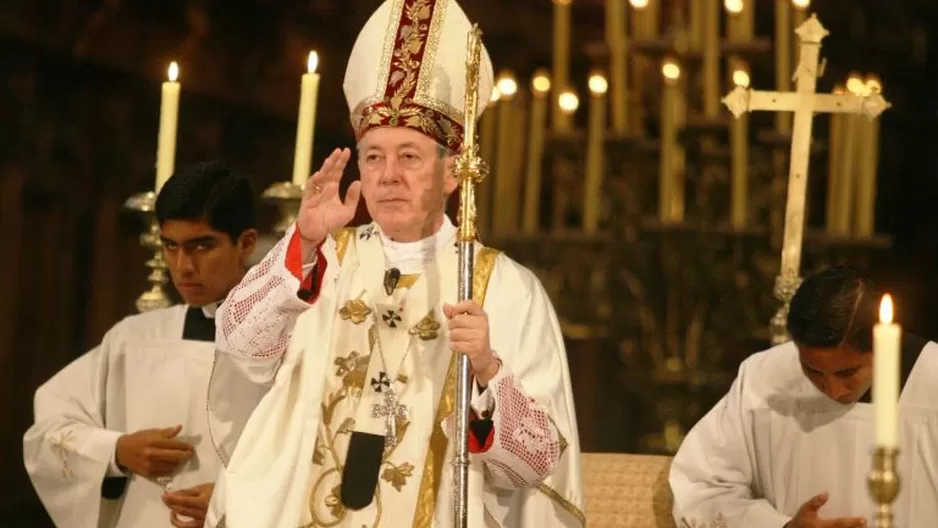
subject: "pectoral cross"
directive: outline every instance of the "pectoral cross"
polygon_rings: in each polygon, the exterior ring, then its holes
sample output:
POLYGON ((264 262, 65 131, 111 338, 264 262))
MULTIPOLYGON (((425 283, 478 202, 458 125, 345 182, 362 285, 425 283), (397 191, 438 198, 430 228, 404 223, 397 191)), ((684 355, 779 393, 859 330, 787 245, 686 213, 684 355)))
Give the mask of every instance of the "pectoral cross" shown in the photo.
POLYGON ((385 448, 388 449, 397 445, 397 418, 409 418, 409 409, 405 406, 398 404, 398 398, 396 392, 392 389, 387 389, 382 393, 384 397, 384 404, 373 404, 372 415, 375 418, 384 418, 386 431, 385 438, 385 448))
POLYGON ((736 118, 746 112, 759 111, 794 112, 794 118, 789 167, 789 175, 780 276, 776 279, 775 295, 784 305, 772 320, 773 342, 788 340, 784 330, 789 301, 800 282, 799 274, 802 249, 807 182, 813 119, 814 113, 835 113, 864 114, 871 120, 891 106, 879 93, 871 93, 865 96, 816 93, 816 82, 819 75, 819 55, 821 42, 829 33, 817 19, 815 14, 795 30, 800 39, 800 60, 795 74, 796 92, 776 92, 752 90, 738 86, 722 100, 736 118))

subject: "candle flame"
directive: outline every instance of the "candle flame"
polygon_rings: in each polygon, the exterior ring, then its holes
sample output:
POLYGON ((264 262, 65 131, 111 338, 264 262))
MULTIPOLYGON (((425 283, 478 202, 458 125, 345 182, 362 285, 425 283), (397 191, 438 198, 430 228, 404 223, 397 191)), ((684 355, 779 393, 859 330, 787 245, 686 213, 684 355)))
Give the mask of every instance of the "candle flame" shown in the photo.
POLYGON ((630 4, 635 8, 638 9, 642 9, 648 6, 648 0, 630 0, 630 4))
POLYGON ((885 294, 882 299, 879 312, 880 320, 881 324, 892 324, 894 315, 893 302, 891 297, 889 294, 885 294))
POLYGON ((663 63, 662 69, 662 73, 666 79, 673 81, 679 79, 681 74, 680 68, 677 63, 672 60, 668 60, 663 63))
POLYGON ((315 73, 318 67, 319 59, 317 51, 311 51, 308 57, 307 68, 308 73, 315 73))
POLYGON ((846 83, 846 88, 851 94, 858 95, 862 95, 865 89, 865 84, 858 73, 854 72, 850 74, 846 83))
POLYGON ((517 91, 518 87, 516 81, 511 74, 511 73, 507 72, 502 74, 497 82, 497 87, 502 96, 507 99, 512 97, 517 91))
POLYGON ((735 86, 740 86, 744 88, 749 87, 751 81, 750 77, 748 73, 745 69, 739 68, 734 71, 732 77, 735 86))
POLYGON ((532 81, 532 89, 538 94, 544 94, 550 91, 551 85, 551 81, 549 76, 544 70, 539 70, 533 78, 532 81))
POLYGON ((174 61, 172 61, 168 69, 168 78, 170 82, 177 82, 179 75, 179 68, 178 64, 174 61))
POLYGON ((727 11, 732 14, 738 14, 742 12, 744 8, 743 0, 724 0, 724 6, 727 11))
POLYGON ((579 99, 575 93, 569 90, 567 90, 559 94, 558 99, 558 105, 565 114, 572 114, 579 108, 579 99))
POLYGON ((608 89, 608 80, 602 75, 597 73, 590 76, 588 82, 589 88, 591 92, 595 95, 601 95, 606 93, 608 89))
POLYGON ((807 8, 810 4, 810 0, 792 0, 792 4, 797 8, 802 10, 807 8))
POLYGON ((882 93, 882 83, 878 76, 874 74, 869 74, 865 82, 866 86, 866 91, 870 93, 875 93, 879 94, 882 93))

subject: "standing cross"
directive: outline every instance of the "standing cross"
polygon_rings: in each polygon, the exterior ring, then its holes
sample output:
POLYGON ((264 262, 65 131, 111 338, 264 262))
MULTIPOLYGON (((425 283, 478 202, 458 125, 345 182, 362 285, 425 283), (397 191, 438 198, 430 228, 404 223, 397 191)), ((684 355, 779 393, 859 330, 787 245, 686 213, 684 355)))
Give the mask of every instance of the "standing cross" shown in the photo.
POLYGON ((397 395, 393 389, 388 389, 382 393, 384 397, 384 404, 373 404, 372 415, 375 418, 385 418, 385 448, 388 449, 395 446, 398 440, 397 435, 397 417, 408 419, 409 413, 409 409, 405 406, 399 404, 397 395))
POLYGON ((773 343, 785 342, 788 338, 785 328, 789 301, 800 283, 799 273, 802 249, 807 182, 813 119, 814 113, 835 113, 864 114, 871 120, 891 106, 878 92, 864 96, 816 93, 816 82, 819 75, 819 56, 821 40, 829 34, 814 15, 795 30, 800 39, 800 60, 795 74, 796 92, 757 91, 738 86, 722 100, 737 119, 746 112, 757 111, 794 112, 794 118, 791 145, 788 187, 780 275, 776 278, 775 295, 784 304, 772 320, 773 343))

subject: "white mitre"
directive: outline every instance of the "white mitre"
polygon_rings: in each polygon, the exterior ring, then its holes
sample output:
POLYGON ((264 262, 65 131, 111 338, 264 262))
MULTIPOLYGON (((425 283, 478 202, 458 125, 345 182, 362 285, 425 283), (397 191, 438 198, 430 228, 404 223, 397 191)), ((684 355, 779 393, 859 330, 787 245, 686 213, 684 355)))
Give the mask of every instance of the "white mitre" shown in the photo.
MULTIPOLYGON (((462 143, 465 104, 467 41, 472 24, 455 0, 385 0, 370 18, 358 36, 351 53, 344 81, 344 90, 350 111, 350 119, 358 140, 371 128, 386 126, 401 126, 411 128, 427 135, 456 152, 462 143)), ((481 115, 490 101, 494 81, 493 68, 488 54, 483 46, 479 75, 477 117, 481 115)))

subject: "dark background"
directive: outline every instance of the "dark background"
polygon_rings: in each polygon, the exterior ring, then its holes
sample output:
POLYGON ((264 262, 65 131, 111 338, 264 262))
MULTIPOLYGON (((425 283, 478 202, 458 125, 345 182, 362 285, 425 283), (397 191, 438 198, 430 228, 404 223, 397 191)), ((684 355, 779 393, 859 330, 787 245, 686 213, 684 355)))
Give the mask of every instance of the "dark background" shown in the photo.
MULTIPOLYGON (((161 82, 170 59, 181 62, 183 88, 176 165, 217 157, 251 176, 258 194, 273 181, 290 179, 299 81, 309 49, 320 51, 322 80, 318 113, 314 165, 335 146, 353 146, 341 86, 345 60, 358 30, 378 2, 359 0, 252 0, 152 1, 5 0, 0 7, 0 257, 0 451, 0 526, 45 526, 47 522, 23 470, 21 436, 32 420, 31 399, 36 387, 76 356, 97 343, 111 324, 134 312, 133 301, 144 289, 146 252, 138 243, 141 222, 121 210, 125 198, 152 187, 161 82)), ((852 70, 879 73, 893 108, 883 116, 876 229, 893 237, 894 246, 874 258, 873 273, 897 297, 899 322, 922 336, 935 337, 936 283, 932 278, 938 259, 936 111, 938 44, 938 9, 932 0, 824 0, 815 8, 832 34, 824 43, 823 55, 830 62, 821 86, 829 87, 852 70)), ((460 3, 482 29, 497 70, 509 68, 526 80, 536 67, 550 65, 550 3, 546 0, 465 0, 460 3)), ((575 0, 574 49, 602 36, 602 0, 575 0)), ((628 450, 630 431, 614 421, 580 425, 603 433, 584 438, 584 450, 628 450)), ((598 375, 572 356, 578 405, 600 405, 604 397, 589 379, 598 375)), ((757 1, 757 34, 771 38, 774 31, 771 0, 757 1)), ((755 87, 773 87, 771 53, 753 67, 755 87)), ((585 80, 590 64, 583 53, 574 53, 572 77, 585 80)), ((274 210, 265 207, 265 229, 272 225, 274 210)), ((810 223, 818 227, 824 220, 816 213, 810 223)), ((585 409, 577 409, 584 416, 603 416, 585 409)))

